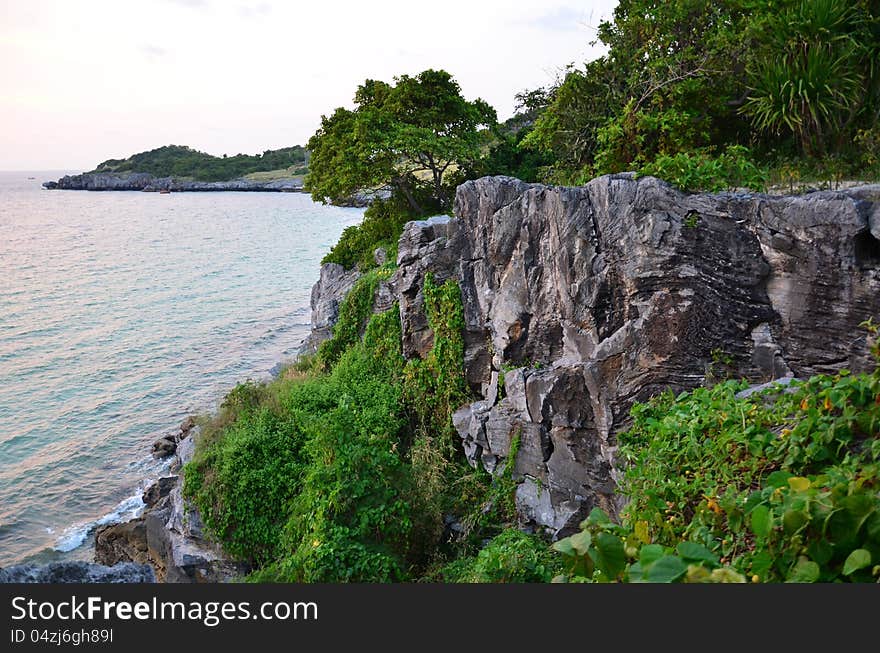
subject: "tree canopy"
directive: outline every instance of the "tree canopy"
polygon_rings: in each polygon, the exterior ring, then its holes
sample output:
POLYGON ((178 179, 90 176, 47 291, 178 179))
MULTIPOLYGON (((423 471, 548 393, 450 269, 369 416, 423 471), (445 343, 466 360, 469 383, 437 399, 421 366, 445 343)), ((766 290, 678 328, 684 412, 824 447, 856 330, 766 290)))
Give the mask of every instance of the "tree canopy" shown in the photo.
POLYGON ((666 163, 704 162, 734 151, 778 167, 789 159, 807 163, 829 157, 861 164, 859 149, 880 140, 878 128, 880 69, 880 4, 875 0, 721 0, 710 4, 697 0, 620 0, 611 19, 599 25, 597 39, 609 48, 606 55, 581 67, 570 66, 561 80, 551 88, 548 108, 540 114, 522 146, 545 154, 554 161, 544 178, 562 183, 577 182, 598 174, 627 170, 662 169, 666 163))
POLYGON ((423 214, 431 204, 444 209, 449 207, 453 179, 458 171, 472 166, 481 157, 483 140, 481 129, 494 126, 497 120, 495 110, 483 100, 468 101, 462 96, 460 87, 450 74, 441 70, 426 70, 414 76, 403 75, 394 79, 394 84, 368 79, 356 90, 354 109, 338 108, 329 116, 322 116, 321 126, 307 144, 311 153, 310 170, 304 185, 317 202, 340 202, 361 191, 385 187, 405 197, 414 213, 423 214))

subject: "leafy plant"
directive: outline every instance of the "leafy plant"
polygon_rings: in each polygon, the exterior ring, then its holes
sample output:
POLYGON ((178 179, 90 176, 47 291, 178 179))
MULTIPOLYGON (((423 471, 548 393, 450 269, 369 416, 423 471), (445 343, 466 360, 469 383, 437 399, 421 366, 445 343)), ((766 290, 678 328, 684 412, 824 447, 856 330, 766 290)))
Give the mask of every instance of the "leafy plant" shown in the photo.
POLYGON ((765 55, 755 59, 749 70, 751 90, 747 101, 741 108, 752 120, 756 128, 779 134, 787 131, 796 137, 803 152, 809 155, 825 153, 830 139, 839 138, 845 124, 853 117, 864 95, 865 74, 858 60, 867 55, 864 34, 860 34, 860 17, 853 4, 844 0, 805 0, 767 20, 765 55))
POLYGON ((432 275, 428 274, 424 280, 423 291, 428 322, 433 334, 433 346, 425 358, 409 360, 404 370, 404 394, 416 420, 417 427, 426 432, 436 426, 440 429, 448 447, 453 443, 454 431, 451 420, 452 413, 467 401, 468 389, 464 374, 464 340, 463 336, 464 320, 461 291, 457 283, 452 279, 439 286, 435 284, 432 275))
POLYGON ((347 294, 340 305, 337 321, 333 328, 333 336, 319 345, 317 357, 328 368, 335 364, 346 350, 350 348, 360 340, 362 333, 372 312, 375 294, 380 282, 388 278, 391 273, 391 266, 378 269, 371 270, 358 279, 347 294))
POLYGON ((524 583, 549 582, 560 569, 559 561, 551 552, 546 542, 538 536, 527 534, 512 528, 503 531, 495 537, 473 557, 464 557, 444 567, 440 572, 444 581, 455 583, 524 583))
POLYGON ((640 168, 639 175, 651 175, 663 179, 684 190, 717 192, 745 187, 754 190, 763 190, 766 186, 768 174, 766 169, 760 167, 753 163, 747 148, 740 146, 729 146, 719 156, 713 156, 706 152, 681 152, 671 156, 663 155, 640 168))
POLYGON ((646 529, 640 523, 631 531, 624 526, 614 524, 603 510, 594 508, 590 515, 580 526, 581 532, 555 542, 551 548, 562 555, 566 572, 553 579, 558 582, 633 582, 672 583, 679 582, 696 583, 746 583, 744 576, 729 568, 721 565, 717 556, 704 546, 693 542, 681 542, 673 548, 650 543, 646 529))

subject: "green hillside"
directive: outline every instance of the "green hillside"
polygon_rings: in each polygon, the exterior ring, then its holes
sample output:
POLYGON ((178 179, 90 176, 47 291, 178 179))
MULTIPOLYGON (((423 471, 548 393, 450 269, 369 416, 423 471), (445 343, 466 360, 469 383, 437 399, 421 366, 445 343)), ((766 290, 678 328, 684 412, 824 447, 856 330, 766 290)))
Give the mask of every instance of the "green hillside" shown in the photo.
POLYGON ((190 178, 201 181, 225 181, 255 173, 274 171, 286 171, 290 176, 306 174, 307 168, 307 151, 301 145, 275 150, 267 150, 261 154, 251 155, 239 154, 232 156, 217 157, 186 146, 169 145, 148 151, 135 154, 125 159, 110 159, 99 164, 93 172, 144 172, 160 177, 190 178))

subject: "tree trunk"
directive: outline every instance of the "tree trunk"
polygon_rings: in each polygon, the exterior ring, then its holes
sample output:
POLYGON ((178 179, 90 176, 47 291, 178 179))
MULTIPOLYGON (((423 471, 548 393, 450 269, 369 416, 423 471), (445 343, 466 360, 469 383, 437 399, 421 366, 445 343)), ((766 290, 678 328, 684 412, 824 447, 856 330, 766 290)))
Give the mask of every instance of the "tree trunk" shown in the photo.
POLYGON ((404 195, 411 208, 415 211, 417 215, 422 215, 423 211, 422 209, 415 199, 407 181, 402 178, 396 178, 393 183, 404 195))

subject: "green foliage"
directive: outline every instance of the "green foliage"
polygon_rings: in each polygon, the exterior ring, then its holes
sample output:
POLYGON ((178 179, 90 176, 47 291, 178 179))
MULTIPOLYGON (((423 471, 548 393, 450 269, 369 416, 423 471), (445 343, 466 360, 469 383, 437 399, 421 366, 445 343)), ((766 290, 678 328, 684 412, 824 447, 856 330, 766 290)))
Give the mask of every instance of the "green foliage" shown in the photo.
POLYGON ((440 572, 444 581, 455 583, 524 583, 549 582, 561 569, 561 565, 542 538, 512 528, 503 531, 493 539, 474 556, 461 558, 445 566, 440 572))
POLYGON ((256 566, 252 581, 293 582, 404 581, 433 561, 441 546, 443 515, 471 511, 485 500, 486 483, 462 463, 452 461, 449 415, 464 390, 460 327, 463 323, 460 292, 452 281, 438 287, 428 280, 425 294, 436 339, 422 371, 436 376, 436 398, 425 411, 425 398, 403 391, 409 376, 404 372, 398 307, 370 318, 375 283, 391 269, 372 270, 347 296, 333 346, 323 349, 316 359, 291 366, 270 384, 245 383, 230 393, 214 423, 198 443, 196 459, 186 468, 186 491, 206 517, 206 528, 233 555, 251 560, 256 566))
POLYGON ((302 489, 291 502, 291 514, 285 527, 283 541, 287 554, 277 567, 278 579, 291 582, 395 581, 404 578, 408 538, 411 527, 410 506, 406 497, 407 469, 397 449, 404 422, 398 379, 401 365, 399 327, 396 309, 386 315, 371 323, 370 338, 376 349, 360 345, 350 348, 338 361, 326 383, 332 387, 332 400, 317 411, 311 412, 310 437, 306 446, 307 466, 302 481, 302 489))
POLYGON ((416 418, 417 428, 424 432, 438 429, 447 441, 447 446, 451 446, 454 430, 451 420, 452 413, 468 400, 468 391, 464 373, 464 321, 461 291, 455 280, 451 279, 439 286, 434 283, 432 276, 428 274, 425 279, 423 289, 425 308, 429 325, 433 333, 433 346, 425 358, 408 361, 404 373, 404 395, 416 418))
POLYGON ((759 167, 752 161, 749 151, 741 146, 729 146, 721 155, 713 156, 705 152, 680 152, 672 156, 664 155, 659 156, 652 162, 641 167, 639 171, 640 175, 651 175, 665 180, 683 190, 716 192, 726 190, 732 190, 744 187, 759 191, 767 187, 768 171, 759 167))
POLYGON ((234 556, 259 565, 276 558, 280 551, 280 534, 285 521, 284 507, 301 486, 299 480, 303 464, 303 438, 284 418, 268 408, 244 408, 237 418, 209 448, 200 448, 199 454, 186 466, 184 492, 193 499, 207 528, 222 540, 227 551, 234 556))
POLYGON ((849 0, 802 0, 782 12, 770 15, 761 34, 763 49, 749 68, 750 92, 748 100, 742 109, 752 120, 756 128, 776 134, 788 133, 795 137, 803 153, 810 155, 822 154, 830 148, 839 149, 845 144, 840 140, 848 135, 846 130, 869 98, 868 85, 878 50, 865 15, 849 0))
POLYGON ((734 395, 744 384, 732 381, 676 397, 668 394, 633 409, 634 428, 622 438, 621 454, 631 464, 622 487, 630 499, 623 523, 642 523, 651 540, 670 547, 679 540, 694 541, 706 547, 737 570, 765 581, 800 580, 871 580, 871 570, 860 564, 868 553, 874 561, 880 559, 880 464, 880 376, 842 373, 836 376, 816 376, 789 393, 775 391, 738 400, 734 395))
POLYGON ((185 493, 194 499, 209 529, 232 555, 250 559, 260 568, 254 579, 338 582, 348 580, 392 581, 405 577, 411 519, 405 490, 410 482, 398 445, 405 420, 399 381, 403 367, 397 307, 368 321, 363 338, 343 352, 329 374, 313 371, 293 380, 281 378, 255 392, 252 383, 233 392, 228 403, 242 411, 237 420, 209 441, 199 440, 195 460, 185 469, 185 493))
POLYGON ((231 157, 217 157, 183 146, 170 145, 133 155, 125 159, 112 159, 102 162, 93 172, 141 172, 160 177, 168 176, 191 178, 202 181, 226 181, 252 173, 290 168, 299 173, 305 172, 307 161, 307 151, 301 146, 266 151, 261 154, 251 155, 238 154, 231 157))
POLYGON ((536 119, 547 107, 552 97, 548 89, 540 88, 530 91, 526 91, 516 95, 517 105, 513 116, 493 130, 493 139, 490 143, 488 154, 474 163, 468 171, 466 176, 479 177, 489 175, 502 175, 511 176, 527 182, 537 182, 544 169, 553 162, 552 154, 537 148, 530 148, 523 146, 523 141, 529 137, 533 130, 536 119))
POLYGON ((360 340, 363 330, 372 311, 375 293, 381 280, 389 278, 392 270, 389 266, 369 271, 357 280, 340 305, 338 319, 333 329, 333 337, 321 343, 318 349, 318 358, 325 366, 330 367, 338 361, 342 354, 360 340))
MULTIPOLYGON (((365 211, 363 220, 360 224, 347 227, 329 253, 322 259, 322 263, 337 263, 348 269, 355 267, 362 271, 368 271, 376 266, 374 255, 375 250, 380 247, 385 248, 388 260, 393 263, 396 259, 397 245, 406 222, 423 218, 423 214, 416 213, 402 196, 398 194, 386 199, 374 200, 365 211)), ((439 206, 433 203, 428 193, 415 191, 418 196, 418 205, 430 212, 439 210, 439 206)))
POLYGON ((562 182, 581 182, 598 173, 635 170, 661 156, 746 142, 747 125, 730 106, 743 93, 741 63, 750 46, 750 33, 746 28, 754 12, 766 11, 770 3, 727 0, 710 5, 694 0, 659 2, 653 0, 622 0, 615 9, 613 19, 600 25, 598 38, 608 47, 608 54, 586 65, 582 70, 571 68, 556 89, 551 105, 537 120, 534 131, 523 145, 554 153, 557 162, 549 178, 562 182))
POLYGON ((543 158, 552 162, 545 177, 549 180, 565 183, 572 182, 577 173, 588 168, 587 176, 591 176, 592 166, 597 150, 597 131, 618 108, 619 102, 612 90, 614 86, 611 82, 616 73, 604 57, 587 64, 583 71, 570 68, 562 81, 550 90, 548 107, 537 115, 533 129, 520 141, 519 148, 536 152, 543 158))
POLYGON ((683 188, 719 190, 728 187, 760 188, 765 182, 765 168, 772 168, 771 179, 795 157, 805 179, 877 178, 874 134, 880 117, 880 11, 874 0, 725 0, 708 5, 697 0, 623 0, 617 4, 612 20, 600 24, 598 36, 609 52, 579 69, 570 65, 563 78, 548 91, 549 103, 535 117, 534 126, 519 147, 542 154, 550 162, 538 171, 545 181, 579 185, 598 174, 649 169, 683 188), (749 147, 751 152, 744 157, 727 152, 729 147, 749 147))
POLYGON ((493 126, 497 120, 494 110, 482 100, 468 101, 463 98, 458 84, 446 71, 426 70, 413 77, 406 75, 396 77, 394 85, 369 79, 356 90, 354 110, 339 108, 329 117, 323 116, 321 126, 308 143, 312 156, 305 186, 316 201, 342 201, 360 191, 389 186, 406 199, 415 214, 424 214, 426 210, 415 195, 418 188, 427 188, 433 202, 447 208, 450 203, 449 175, 454 169, 467 166, 481 156, 480 126, 493 126))
MULTIPOLYGON (((633 427, 620 436, 620 453, 625 469, 621 490, 630 499, 617 524, 596 508, 577 533, 552 545, 563 558, 566 573, 557 579, 578 582, 745 582, 877 582, 880 569, 880 367, 874 373, 854 375, 845 370, 834 376, 819 375, 787 389, 773 388, 740 399, 736 396, 748 383, 732 381, 674 396, 670 391, 632 409, 633 427)), ((863 324, 874 339, 871 350, 880 362, 878 329, 870 320, 863 324)))

